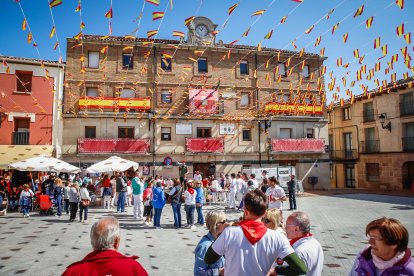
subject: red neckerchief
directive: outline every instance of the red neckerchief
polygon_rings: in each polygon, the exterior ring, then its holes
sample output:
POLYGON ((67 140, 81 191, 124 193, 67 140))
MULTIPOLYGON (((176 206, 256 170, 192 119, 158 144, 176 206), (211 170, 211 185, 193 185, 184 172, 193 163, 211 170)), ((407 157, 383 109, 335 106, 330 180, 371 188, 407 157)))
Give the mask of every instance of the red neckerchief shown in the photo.
POLYGON ((258 222, 250 220, 242 220, 239 225, 242 229, 245 236, 252 245, 253 245, 257 242, 264 236, 267 231, 267 227, 265 226, 263 222, 258 222))
POLYGON ((294 243, 301 239, 305 237, 310 237, 313 235, 310 233, 305 233, 305 234, 299 237, 295 238, 291 240, 290 239, 290 244, 292 247, 294 243))
POLYGON ((188 188, 187 190, 192 196, 194 193, 194 189, 192 188, 188 188))

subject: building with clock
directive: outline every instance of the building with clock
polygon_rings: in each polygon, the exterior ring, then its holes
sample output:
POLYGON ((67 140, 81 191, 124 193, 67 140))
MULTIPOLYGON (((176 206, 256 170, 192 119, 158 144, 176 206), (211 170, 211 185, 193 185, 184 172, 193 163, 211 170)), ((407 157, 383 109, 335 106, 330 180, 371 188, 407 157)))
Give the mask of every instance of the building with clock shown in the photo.
POLYGON ((316 54, 267 48, 259 49, 255 46, 226 44, 221 41, 216 42, 216 24, 206 17, 196 17, 189 25, 186 40, 155 39, 90 35, 85 35, 79 39, 67 38, 67 56, 63 114, 64 118, 63 143, 63 159, 84 168, 111 155, 117 155, 139 162, 148 174, 178 177, 178 162, 186 161, 190 177, 197 169, 205 176, 236 172, 251 168, 288 168, 293 170, 306 188, 310 176, 318 177, 318 183, 314 188, 329 188, 329 159, 324 150, 328 140, 324 101, 324 79, 320 72, 324 58, 316 54), (171 157, 173 166, 164 166, 165 157, 171 157))

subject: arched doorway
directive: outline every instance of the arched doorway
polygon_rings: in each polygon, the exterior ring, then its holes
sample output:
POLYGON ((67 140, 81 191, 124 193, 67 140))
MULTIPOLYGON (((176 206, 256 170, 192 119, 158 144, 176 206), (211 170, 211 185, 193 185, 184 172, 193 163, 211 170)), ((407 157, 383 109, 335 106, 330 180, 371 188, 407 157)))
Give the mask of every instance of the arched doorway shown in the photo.
POLYGON ((403 189, 411 189, 412 185, 414 185, 414 162, 407 162, 403 164, 402 171, 403 189))

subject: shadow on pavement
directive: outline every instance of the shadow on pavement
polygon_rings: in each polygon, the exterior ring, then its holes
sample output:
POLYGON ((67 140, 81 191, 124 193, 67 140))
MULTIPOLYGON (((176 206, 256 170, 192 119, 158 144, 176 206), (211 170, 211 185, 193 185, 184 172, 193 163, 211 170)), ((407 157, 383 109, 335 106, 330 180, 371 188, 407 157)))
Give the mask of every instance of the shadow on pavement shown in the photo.
POLYGON ((391 195, 374 194, 360 193, 351 193, 347 194, 346 193, 342 194, 339 194, 323 195, 338 198, 366 201, 368 201, 382 203, 395 204, 397 205, 393 207, 397 207, 404 208, 399 210, 408 210, 408 208, 414 208, 414 198, 408 197, 403 197, 391 195), (398 203, 401 206, 397 206, 398 203))

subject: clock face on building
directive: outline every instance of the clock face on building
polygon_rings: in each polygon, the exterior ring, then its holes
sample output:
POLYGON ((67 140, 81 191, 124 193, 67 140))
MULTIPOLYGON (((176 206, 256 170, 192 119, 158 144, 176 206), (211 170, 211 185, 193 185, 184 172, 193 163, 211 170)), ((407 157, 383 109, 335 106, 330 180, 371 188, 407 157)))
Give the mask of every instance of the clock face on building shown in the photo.
POLYGON ((206 25, 202 24, 198 24, 196 27, 195 31, 196 31, 197 36, 202 37, 203 37, 207 36, 209 31, 206 25))

